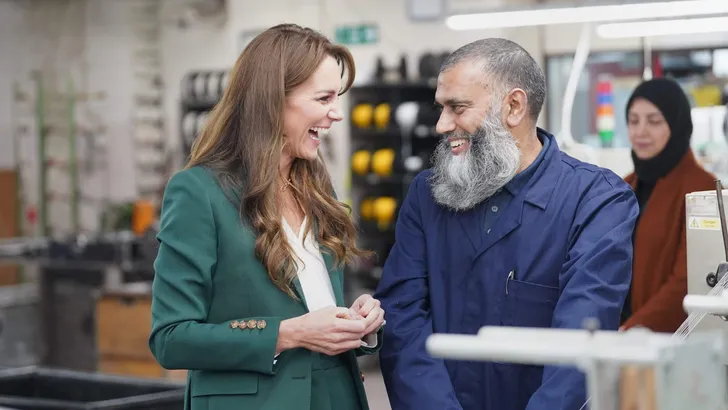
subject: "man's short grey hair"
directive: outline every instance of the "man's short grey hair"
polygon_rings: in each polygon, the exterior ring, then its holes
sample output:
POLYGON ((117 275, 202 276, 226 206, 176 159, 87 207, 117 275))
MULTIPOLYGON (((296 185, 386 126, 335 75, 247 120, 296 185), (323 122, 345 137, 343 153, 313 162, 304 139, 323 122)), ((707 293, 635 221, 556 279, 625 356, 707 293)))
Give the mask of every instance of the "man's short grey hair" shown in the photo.
POLYGON ((530 54, 519 45, 512 41, 500 38, 489 38, 478 40, 461 47, 449 55, 440 68, 441 73, 463 62, 476 62, 482 64, 484 72, 484 82, 490 83, 496 91, 506 93, 515 88, 523 89, 527 96, 529 114, 535 125, 538 119, 546 97, 546 80, 543 71, 530 54))

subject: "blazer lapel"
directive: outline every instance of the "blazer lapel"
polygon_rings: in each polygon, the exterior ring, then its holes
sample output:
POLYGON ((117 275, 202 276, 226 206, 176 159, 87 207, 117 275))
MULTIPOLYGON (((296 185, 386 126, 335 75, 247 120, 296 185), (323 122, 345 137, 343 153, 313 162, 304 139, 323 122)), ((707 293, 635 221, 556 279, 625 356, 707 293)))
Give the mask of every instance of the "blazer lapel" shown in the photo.
POLYGON ((331 282, 335 297, 337 306, 343 307, 345 306, 343 294, 343 285, 342 270, 335 268, 333 262, 333 258, 329 252, 328 252, 322 246, 321 250, 331 282))
POLYGON ((305 295, 302 289, 302 287, 300 281, 298 277, 293 278, 293 283, 297 294, 301 300, 305 307, 307 311, 310 311, 308 307, 307 303, 305 299, 305 295))
MULTIPOLYGON (((342 269, 335 268, 333 258, 329 250, 323 246, 320 246, 320 250, 328 273, 329 275, 335 298, 337 306, 345 307, 345 303, 343 293, 343 274, 342 269)), ((318 221, 314 220, 312 228, 314 232, 318 232, 318 221)))

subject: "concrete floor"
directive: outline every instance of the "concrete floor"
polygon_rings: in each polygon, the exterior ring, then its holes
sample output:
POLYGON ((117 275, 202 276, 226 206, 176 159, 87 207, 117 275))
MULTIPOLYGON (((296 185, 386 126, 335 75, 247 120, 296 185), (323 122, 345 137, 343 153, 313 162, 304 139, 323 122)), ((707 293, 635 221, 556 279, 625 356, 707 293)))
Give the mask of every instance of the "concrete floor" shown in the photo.
POLYGON ((391 409, 378 362, 378 354, 371 356, 362 356, 358 358, 360 368, 363 372, 365 377, 364 384, 369 404, 370 410, 391 410, 391 409))
POLYGON ((364 382, 369 404, 371 410, 391 410, 386 391, 381 374, 378 368, 371 368, 363 372, 366 378, 364 382))

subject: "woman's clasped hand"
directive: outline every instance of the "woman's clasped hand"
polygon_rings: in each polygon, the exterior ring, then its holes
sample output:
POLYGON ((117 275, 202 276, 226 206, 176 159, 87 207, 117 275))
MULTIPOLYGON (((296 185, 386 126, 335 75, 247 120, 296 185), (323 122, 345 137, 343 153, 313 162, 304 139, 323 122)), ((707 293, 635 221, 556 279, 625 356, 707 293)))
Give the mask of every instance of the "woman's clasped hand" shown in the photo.
POLYGON ((364 335, 372 334, 378 331, 384 324, 384 311, 381 307, 380 301, 367 294, 364 294, 357 298, 349 310, 350 314, 353 319, 363 319, 366 326, 364 333, 364 335))
POLYGON ((380 306, 380 302, 369 295, 363 295, 356 300, 350 308, 330 306, 310 312, 296 319, 298 339, 297 346, 328 355, 333 356, 361 347, 363 337, 377 332, 384 322, 384 313, 380 306))

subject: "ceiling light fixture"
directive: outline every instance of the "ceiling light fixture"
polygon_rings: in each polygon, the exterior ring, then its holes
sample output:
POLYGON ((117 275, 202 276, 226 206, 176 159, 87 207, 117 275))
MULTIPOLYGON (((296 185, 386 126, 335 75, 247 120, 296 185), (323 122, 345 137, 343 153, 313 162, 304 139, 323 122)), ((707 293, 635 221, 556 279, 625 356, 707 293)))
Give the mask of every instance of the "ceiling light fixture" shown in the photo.
POLYGON ((616 4, 572 7, 551 8, 464 14, 454 15, 447 18, 445 23, 448 28, 458 31, 469 30, 520 27, 559 24, 565 24, 620 21, 714 15, 728 13, 728 0, 679 0, 629 4, 616 4))
POLYGON ((721 32, 728 32, 728 17, 716 17, 712 18, 679 19, 669 20, 645 21, 634 22, 614 23, 603 24, 596 27, 596 32, 600 37, 612 39, 621 38, 649 37, 671 35, 712 33, 721 32))

